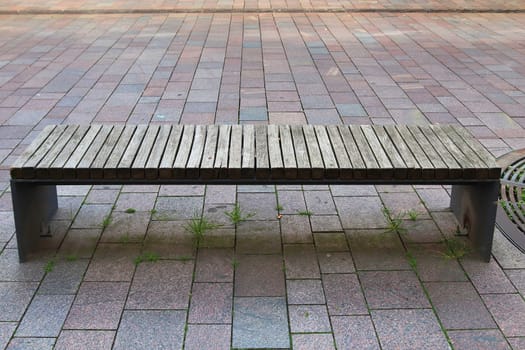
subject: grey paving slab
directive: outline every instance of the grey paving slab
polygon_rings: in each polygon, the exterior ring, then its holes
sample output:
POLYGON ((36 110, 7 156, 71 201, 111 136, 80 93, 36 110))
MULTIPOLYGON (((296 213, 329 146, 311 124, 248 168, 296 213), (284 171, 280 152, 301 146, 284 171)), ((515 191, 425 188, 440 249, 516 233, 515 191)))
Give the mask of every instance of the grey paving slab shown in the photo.
POLYGON ((83 282, 67 317, 64 325, 64 329, 74 329, 113 330, 117 329, 122 311, 125 303, 129 287, 129 283, 125 282, 83 282))
POLYGON ((53 220, 65 220, 72 221, 75 217, 81 207, 83 200, 83 196, 58 196, 58 207, 56 212, 53 216, 53 220))
POLYGON ((108 350, 112 347, 116 331, 77 330, 63 330, 60 334, 56 342, 55 349, 60 350, 76 349, 81 350, 90 350, 94 349, 101 350, 108 350))
POLYGON ((45 273, 44 268, 46 262, 43 258, 34 259, 23 264, 19 263, 18 251, 14 249, 4 249, 0 256, 0 266, 3 266, 0 270, 0 281, 15 281, 24 282, 35 281, 37 282, 41 280, 45 273))
POLYGON ((234 204, 236 200, 236 194, 237 194, 235 185, 207 185, 206 188, 206 195, 205 199, 206 203, 211 204, 216 204, 220 203, 225 204, 234 204))
POLYGON ((0 321, 18 321, 22 318, 23 314, 30 302, 39 284, 35 282, 0 282, 0 321))
POLYGON ((234 297, 234 304, 233 330, 232 339, 232 347, 237 348, 290 348, 289 331, 287 317, 286 303, 285 298, 279 297, 234 297))
POLYGON ((154 208, 156 212, 152 217, 156 220, 188 220, 195 216, 200 216, 203 206, 203 197, 158 197, 154 208))
POLYGON ((379 342, 370 316, 332 316, 331 321, 333 329, 335 341, 338 349, 379 349, 379 342))
POLYGON ((345 197, 352 197, 369 196, 373 197, 378 195, 375 186, 371 185, 330 185, 331 192, 334 197, 342 196, 345 197))
POLYGON ((426 244, 412 245, 413 244, 407 246, 407 250, 414 260, 419 278, 423 281, 467 281, 467 276, 456 259, 451 259, 444 256, 445 248, 445 244, 426 244))
POLYGON ((70 229, 58 251, 60 256, 66 257, 91 258, 95 250, 99 238, 102 232, 102 229, 70 229))
POLYGON ((14 221, 14 217, 12 212, 6 211, 0 211, 0 241, 3 242, 7 242, 15 232, 14 221))
POLYGON ((476 290, 481 294, 490 293, 514 293, 517 291, 509 279, 501 268, 493 258, 488 264, 477 259, 473 258, 465 258, 461 260, 461 264, 467 273, 476 290))
POLYGON ((194 283, 192 287, 192 294, 188 318, 189 323, 213 324, 230 323, 232 318, 233 283, 194 283))
POLYGON ((236 259, 235 276, 235 296, 285 296, 285 286, 283 266, 283 260, 281 255, 237 255, 236 259))
POLYGON ((195 275, 194 282, 232 282, 234 274, 234 255, 232 249, 199 249, 196 262, 195 275))
POLYGON ((131 281, 135 268, 133 260, 140 254, 141 247, 139 244, 123 243, 116 244, 110 243, 100 243, 97 248, 86 273, 84 277, 84 281, 131 281))
POLYGON ((321 215, 336 215, 337 211, 335 206, 334 201, 329 191, 305 191, 304 196, 308 210, 314 214, 321 215))
POLYGON ((481 296, 487 307, 505 336, 510 337, 521 337, 525 336, 525 300, 518 294, 487 294, 481 296))
POLYGON ((206 325, 190 324, 189 323, 184 345, 184 349, 191 350, 211 349, 216 350, 229 350, 231 343, 231 325, 206 325))
POLYGON ((114 349, 182 349, 184 337, 184 327, 186 314, 184 311, 164 310, 160 311, 150 310, 125 310, 122 316, 122 320, 115 339, 114 349))
POLYGON ((525 349, 525 337, 518 337, 514 338, 508 338, 508 340, 511 345, 513 349, 517 349, 522 350, 520 349, 525 349))
MULTIPOLYGON (((221 227, 229 228, 233 228, 235 226, 231 219, 225 213, 231 213, 234 208, 234 204, 210 203, 205 203, 204 207, 203 214, 208 220, 221 227)), ((249 215, 247 214, 243 212, 243 215, 249 215)))
POLYGON ((289 305, 288 309, 290 321, 290 329, 292 333, 314 333, 331 332, 331 326, 326 305, 289 305))
POLYGON ((151 215, 150 212, 137 212, 132 213, 120 212, 113 212, 112 214, 110 223, 104 229, 101 239, 102 242, 113 242, 117 243, 140 242, 144 239, 150 220, 151 215))
POLYGON ((445 189, 441 188, 421 188, 416 190, 421 199, 424 203, 425 207, 430 211, 440 211, 449 210, 450 206, 450 197, 448 193, 445 189))
POLYGON ((344 232, 323 232, 319 233, 314 233, 314 240, 316 248, 319 252, 341 252, 348 251, 349 249, 345 234, 344 232))
MULTIPOLYGON (((160 243, 164 244, 169 243, 174 243, 188 245, 193 245, 192 241, 193 237, 191 232, 189 232, 185 229, 186 221, 163 221, 151 221, 150 220, 145 239, 145 243, 160 243)), ((157 214, 154 214, 153 217, 154 219, 157 214)))
POLYGON ((506 350, 511 349, 504 337, 499 330, 463 330, 461 331, 449 331, 448 334, 455 349, 460 350, 476 349, 483 350, 506 350))
POLYGON ((403 225, 406 230, 402 237, 403 240, 408 243, 437 243, 441 242, 444 238, 440 230, 436 224, 433 220, 421 219, 417 218, 416 220, 404 220, 403 225))
POLYGON ((503 269, 513 269, 511 268, 521 269, 525 268, 525 255, 520 251, 511 243, 496 229, 494 235, 492 254, 503 269))
POLYGON ((358 198, 348 197, 333 197, 344 229, 360 229, 383 228, 387 226, 381 211, 382 207, 379 197, 362 197, 358 198))
POLYGON ((0 348, 4 349, 7 345, 17 326, 17 322, 0 322, 0 348))
POLYGON ((350 230, 346 231, 350 248, 354 261, 357 270, 396 270, 411 269, 406 258, 406 253, 399 238, 396 234, 390 233, 382 230, 350 230))
POLYGON ((525 272, 524 268, 519 270, 506 270, 505 272, 508 277, 509 277, 513 284, 518 290, 520 294, 525 295, 525 272))
POLYGON ((389 309, 412 308, 427 308, 431 306, 426 296, 417 277, 413 271, 364 271, 358 273, 368 305, 372 309, 389 309))
POLYGON ((421 202, 421 200, 418 195, 414 192, 404 192, 402 193, 381 193, 380 195, 385 207, 389 209, 392 214, 396 215, 406 213, 410 211, 417 213, 418 217, 423 218, 430 218, 426 208, 421 202))
POLYGON ((355 268, 351 254, 348 252, 319 252, 318 257, 319 265, 322 273, 350 273, 355 272, 355 268))
POLYGON ((329 313, 331 316, 338 315, 363 315, 368 314, 368 310, 357 276, 354 274, 325 274, 322 278, 329 313))
POLYGON ((496 328, 496 325, 490 314, 472 285, 468 282, 431 282, 425 284, 432 303, 445 329, 469 329, 496 328))
POLYGON ((121 189, 122 194, 123 193, 128 192, 137 193, 135 192, 146 193, 150 193, 159 192, 159 190, 160 186, 151 184, 138 185, 134 184, 136 185, 123 185, 121 189))
POLYGON ((161 185, 158 192, 160 196, 203 196, 205 193, 206 187, 203 185, 161 185))
POLYGON ((308 216, 296 215, 283 215, 280 220, 282 236, 283 243, 287 244, 302 243, 312 243, 313 239, 310 222, 308 216))
POLYGON ((79 211, 72 224, 72 228, 99 228, 103 227, 104 219, 109 216, 111 212, 112 205, 106 204, 86 204, 81 207, 79 211))
POLYGON ((16 332, 15 336, 20 337, 58 337, 59 333, 68 313, 74 298, 74 295, 41 295, 37 294, 31 302, 16 332))
POLYGON ((237 200, 241 209, 246 213, 251 213, 254 215, 248 220, 275 220, 277 215, 276 207, 277 205, 277 199, 275 193, 249 193, 239 192, 237 200))
POLYGON ((121 193, 118 198, 114 210, 119 211, 125 211, 128 209, 133 209, 137 211, 148 211, 152 210, 155 204, 157 197, 157 193, 121 193))
POLYGON ((204 248, 232 248, 235 246, 236 238, 235 232, 235 228, 231 227, 217 227, 219 228, 212 229, 206 232, 200 242, 199 247, 204 248))
POLYGON ((126 305, 126 309, 184 309, 188 308, 190 290, 194 265, 193 261, 161 261, 141 263, 137 268, 129 293, 126 305))
POLYGON ((288 280, 286 284, 287 290, 287 301, 289 305, 294 304, 325 304, 326 302, 324 294, 321 280, 317 279, 308 280, 288 280))
POLYGON ((405 310, 375 310, 371 312, 372 318, 382 349, 448 349, 450 348, 445 336, 442 332, 435 316, 431 309, 407 309, 405 310))
POLYGON ((334 341, 332 334, 292 334, 292 343, 293 349, 304 350, 335 350, 335 346, 334 341))
POLYGON ((57 186, 57 194, 60 196, 84 196, 88 194, 91 188, 91 185, 59 185, 61 186, 57 186))
POLYGON ((342 232, 343 230, 341 223, 337 215, 311 215, 310 220, 313 233, 314 232, 342 232))
POLYGON ((281 208, 279 212, 284 215, 291 214, 295 214, 306 211, 306 204, 304 196, 303 191, 290 191, 284 190, 277 192, 278 196, 278 203, 281 208))
POLYGON ((9 344, 6 349, 9 350, 16 350, 35 349, 44 350, 48 349, 52 349, 56 339, 54 338, 12 338, 9 344))
POLYGON ((320 273, 314 246, 309 244, 304 244, 302 245, 284 245, 285 270, 287 279, 312 278, 320 278, 320 273))
POLYGON ((278 221, 247 221, 239 224, 236 233, 236 252, 240 254, 264 254, 281 253, 281 241, 278 221))
POLYGON ((114 204, 120 192, 118 189, 97 189, 93 188, 86 197, 85 202, 87 204, 114 204))

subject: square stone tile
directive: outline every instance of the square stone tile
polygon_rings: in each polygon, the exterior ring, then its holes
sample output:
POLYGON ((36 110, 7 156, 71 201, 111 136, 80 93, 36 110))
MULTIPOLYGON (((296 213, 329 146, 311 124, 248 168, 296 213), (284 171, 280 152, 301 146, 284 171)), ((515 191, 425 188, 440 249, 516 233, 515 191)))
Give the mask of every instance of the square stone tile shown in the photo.
POLYGON ((285 245, 284 248, 285 263, 286 279, 320 278, 319 266, 317 261, 317 257, 314 246, 307 244, 302 245, 285 245))
POLYGON ((249 213, 254 215, 248 220, 276 220, 277 216, 276 206, 277 206, 276 198, 275 193, 246 193, 242 192, 238 194, 238 201, 240 208, 244 213, 248 214, 249 213))
POLYGON ((158 197, 154 208, 156 212, 152 216, 154 220, 188 220, 195 216, 199 217, 203 207, 203 197, 158 197))
POLYGON ((287 298, 288 304, 325 304, 326 302, 321 281, 322 280, 317 279, 313 280, 287 280, 287 298))
POLYGON ((0 321, 18 321, 22 318, 23 314, 30 302, 39 284, 35 282, 0 282, 0 321))
POLYGON ((93 189, 89 193, 85 201, 86 204, 114 204, 120 192, 118 189, 93 189))
POLYGON ((285 286, 282 255, 239 255, 236 257, 235 278, 235 296, 285 296, 285 286))
POLYGON ((285 244, 304 243, 313 243, 313 237, 309 219, 307 216, 295 215, 283 215, 280 220, 281 225, 282 239, 285 244))
POLYGON ((202 239, 199 244, 199 248, 233 248, 235 245, 235 241, 236 237, 235 232, 235 228, 231 227, 219 227, 219 228, 208 230, 204 235, 202 239))
POLYGON ((72 228, 102 228, 104 220, 110 214, 112 209, 112 205, 106 204, 86 204, 81 207, 72 224, 72 228))
POLYGON ((101 238, 101 242, 113 242, 117 243, 140 242, 144 239, 150 220, 151 216, 150 212, 136 212, 132 213, 118 212, 113 212, 108 226, 105 227, 101 238))
POLYGON ((264 254, 281 253, 281 244, 279 222, 277 221, 248 221, 240 223, 237 227, 236 242, 236 252, 240 254, 264 254))
POLYGON ((412 220, 404 220, 403 225, 407 231, 402 236, 403 241, 410 243, 437 243, 441 242, 444 238, 440 230, 433 220, 419 219, 419 218, 414 221, 412 220))
POLYGON ((135 269, 134 260, 140 253, 140 244, 125 244, 101 243, 98 246, 84 278, 85 281, 131 281, 135 269))
POLYGON ((396 270, 411 269, 406 258, 406 253, 397 234, 390 233, 383 230, 350 230, 345 232, 349 242, 350 248, 355 264, 357 270, 396 270))
POLYGON ((14 217, 12 212, 2 211, 0 211, 0 242, 5 242, 9 241, 9 240, 15 231, 14 222, 14 217))
POLYGON ((337 211, 332 197, 330 191, 305 191, 304 196, 309 211, 316 215, 337 215, 337 211))
POLYGON ((126 305, 126 309, 184 309, 188 308, 190 290, 194 265, 192 261, 168 261, 160 260, 156 262, 142 263, 137 267, 129 293, 126 305))
POLYGON ((344 229, 361 229, 384 228, 386 227, 386 222, 383 215, 382 210, 383 207, 379 197, 362 197, 358 198, 350 197, 333 197, 344 229))
POLYGON ((15 330, 17 326, 17 322, 1 322, 0 325, 0 348, 5 349, 15 330))
POLYGON ((338 215, 311 215, 310 220, 313 233, 314 232, 342 232, 343 230, 338 215))
POLYGON ((322 278, 325 295, 327 302, 328 310, 330 315, 363 315, 368 314, 368 310, 357 276, 354 274, 325 274, 322 278))
POLYGON ((518 270, 507 270, 505 271, 507 275, 518 290, 522 296, 525 296, 525 269, 522 269, 518 270))
POLYGON ((515 293, 516 290, 507 276, 494 259, 493 259, 488 263, 475 258, 470 258, 466 257, 466 258, 461 259, 461 264, 467 273, 474 286, 480 294, 493 293, 515 293))
POLYGON ((431 282, 425 284, 432 303, 445 329, 470 329, 495 328, 496 326, 490 314, 472 285, 468 282, 431 282))
POLYGON ((199 249, 196 262, 195 278, 195 282, 233 282, 234 262, 234 254, 232 249, 199 249))
POLYGON ((122 316, 122 320, 116 336, 114 349, 181 349, 183 344, 184 336, 184 327, 186 314, 184 311, 164 310, 160 311, 154 310, 125 310, 122 316))
POLYGON ((21 337, 57 337, 66 318, 74 298, 74 295, 45 295, 37 294, 32 301, 27 310, 16 332, 16 336, 21 337))
POLYGON ((205 185, 161 185, 159 192, 159 196, 203 196, 205 193, 205 185))
POLYGON ((151 221, 148 227, 145 239, 145 243, 160 243, 164 244, 173 243, 188 245, 193 245, 193 235, 185 229, 186 221, 151 221))
POLYGON ((201 325, 189 324, 184 345, 184 349, 189 350, 213 349, 220 350, 229 350, 231 343, 231 325, 201 325))
POLYGON ((449 345, 445 336, 441 330, 438 321, 431 309, 406 309, 404 310, 375 310, 371 312, 373 321, 382 349, 449 349, 449 345))
POLYGON ((481 296, 502 332, 507 337, 521 337, 525 336, 525 302, 519 294, 487 294, 481 296))
POLYGON ((64 329, 94 329, 101 330, 105 329, 114 330, 118 327, 119 322, 129 288, 129 283, 125 282, 83 282, 67 317, 64 327, 64 329))
POLYGON ((369 306, 372 309, 417 308, 423 308, 430 307, 430 303, 426 297, 424 292, 417 277, 413 271, 364 271, 359 273, 360 280, 369 306))
POLYGON ((277 192, 278 196, 278 202, 282 209, 278 212, 284 215, 293 215, 302 212, 306 211, 306 205, 303 193, 303 191, 288 191, 284 190, 277 192))
POLYGON ((416 190, 428 211, 444 211, 450 209, 450 197, 447 191, 443 188, 420 188, 416 190))
MULTIPOLYGON (((227 215, 227 213, 231 213, 234 208, 234 204, 212 204, 206 203, 204 207, 203 214, 208 220, 214 224, 224 228, 234 228, 235 225, 227 215)), ((242 212, 242 216, 249 214, 242 212)))
POLYGON ((236 186, 234 185, 207 185, 206 188, 206 192, 205 203, 210 204, 235 204, 237 195, 236 186))
POLYGON ((336 344, 338 349, 379 349, 379 343, 370 316, 332 316, 331 320, 336 344))
POLYGON ((314 233, 314 238, 316 249, 321 252, 343 252, 349 250, 345 234, 344 232, 323 232, 321 233, 314 233))
POLYGON ((335 350, 334 340, 332 334, 293 334, 292 339, 293 349, 302 350, 335 350))
POLYGON ((331 327, 326 306, 324 305, 291 305, 287 308, 289 309, 290 326, 292 334, 293 333, 331 332, 331 327))
POLYGON ((105 331, 83 330, 63 330, 57 340, 55 348, 57 350, 66 350, 70 349, 85 350, 90 350, 94 349, 103 350, 110 350, 112 346, 115 335, 115 331, 105 331))
POLYGON ((15 350, 34 349, 45 350, 49 349, 49 350, 53 349, 53 346, 55 342, 55 338, 12 338, 6 350, 15 350))
POLYGON ((144 193, 154 193, 159 192, 159 185, 124 185, 121 192, 126 193, 126 192, 137 193, 137 192, 144 193))
POLYGON ((517 337, 515 338, 507 338, 513 349, 517 349, 520 350, 525 349, 525 337, 517 337))
POLYGON ((101 229, 70 229, 67 234, 59 250, 59 255, 65 257, 70 256, 74 256, 80 258, 91 258, 93 254, 102 231, 101 229))
POLYGON ((457 261, 457 259, 449 259, 444 256, 445 248, 444 244, 412 244, 407 246, 408 251, 407 255, 411 254, 414 259, 419 277, 422 281, 467 281, 467 276, 457 261))
POLYGON ((431 215, 432 218, 442 233, 445 237, 449 237, 455 234, 459 225, 458 221, 453 213, 448 211, 442 212, 432 212, 431 215))
POLYGON ((500 265, 504 269, 521 269, 525 268, 525 255, 520 251, 510 242, 496 229, 494 235, 492 253, 500 265))
POLYGON ((191 323, 211 324, 216 323, 230 323, 232 319, 233 285, 232 283, 194 283, 192 289, 192 294, 188 320, 191 323))
POLYGON ((319 252, 318 257, 321 273, 350 273, 355 272, 355 268, 353 262, 351 254, 348 252, 319 252))
POLYGON ((44 275, 44 266, 46 262, 45 260, 41 258, 32 260, 22 263, 19 262, 18 251, 15 249, 4 249, 0 256, 0 266, 2 267, 0 270, 0 281, 17 281, 21 282, 40 281, 44 275))
POLYGON ((381 193, 380 195, 385 207, 386 207, 390 210, 392 214, 397 215, 406 213, 410 211, 415 211, 420 219, 430 218, 426 208, 421 202, 421 200, 418 195, 414 192, 404 192, 402 193, 381 193))
POLYGON ((288 321, 285 298, 281 297, 235 297, 234 302, 233 333, 232 344, 232 348, 272 348, 277 349, 290 347, 288 321))
POLYGON ((92 186, 90 185, 59 185, 61 186, 57 186, 57 195, 60 196, 86 196, 89 192, 92 186))
POLYGON ((374 185, 330 185, 332 195, 335 197, 341 196, 346 197, 371 196, 372 197, 379 195, 378 194, 374 185))
POLYGON ((472 349, 485 350, 511 350, 505 339, 499 330, 463 330, 459 331, 449 331, 448 333, 455 350, 468 350, 472 349))

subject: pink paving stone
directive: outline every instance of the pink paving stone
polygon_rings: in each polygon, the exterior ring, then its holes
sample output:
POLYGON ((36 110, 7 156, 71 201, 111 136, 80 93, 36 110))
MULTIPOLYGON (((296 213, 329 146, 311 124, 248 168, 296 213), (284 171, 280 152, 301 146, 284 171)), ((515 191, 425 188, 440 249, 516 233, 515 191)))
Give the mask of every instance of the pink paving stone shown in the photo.
POLYGON ((98 349, 100 350, 111 349, 115 335, 115 331, 77 330, 63 330, 57 340, 55 347, 58 350, 66 350, 70 349, 87 350, 98 349))
POLYGON ((194 283, 192 289, 192 295, 189 312, 188 322, 193 323, 201 323, 205 324, 220 323, 227 323, 231 322, 232 316, 233 284, 231 283, 194 283))
POLYGON ((194 282, 232 282, 233 280, 234 262, 232 249, 199 249, 196 262, 195 278, 194 282))
POLYGON ((455 350, 467 350, 471 349, 484 350, 509 350, 510 348, 504 337, 499 330, 464 330, 460 331, 449 331, 448 333, 455 350))
POLYGON ((235 280, 235 296, 285 296, 285 288, 282 256, 278 255, 242 255, 236 257, 235 280))
POLYGON ((335 350, 334 341, 332 334, 292 334, 292 341, 293 349, 302 350, 335 350))
POLYGON ((231 325, 202 325, 190 324, 189 323, 185 341, 184 348, 188 350, 199 350, 203 349, 218 350, 230 350, 231 325))
POLYGON ((289 279, 312 278, 319 278, 320 276, 319 268, 316 257, 314 245, 306 244, 304 245, 285 245, 284 248, 286 278, 289 279))
POLYGON ((525 302, 519 294, 487 294, 481 296, 502 332, 506 337, 512 337, 525 336, 525 302))
POLYGON ((461 263, 477 291, 482 294, 491 293, 515 293, 516 290, 509 279, 501 268, 493 258, 488 264, 477 259, 468 257, 461 260, 461 263))
POLYGON ((330 316, 337 315, 359 315, 368 314, 368 311, 357 276, 354 274, 324 274, 322 280, 330 316))
POLYGON ((332 316, 331 319, 335 340, 338 349, 379 349, 379 343, 370 316, 332 316))

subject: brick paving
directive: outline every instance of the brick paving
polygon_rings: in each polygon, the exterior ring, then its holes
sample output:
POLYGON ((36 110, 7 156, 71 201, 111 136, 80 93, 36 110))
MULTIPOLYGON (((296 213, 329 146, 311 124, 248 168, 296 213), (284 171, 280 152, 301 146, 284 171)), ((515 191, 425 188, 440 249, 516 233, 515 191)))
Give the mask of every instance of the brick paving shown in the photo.
MULTIPOLYGON (((323 10, 365 6, 365 2, 155 2, 147 3, 157 9, 211 9, 204 13, 17 15, 0 15, 0 268, 0 348, 45 349, 173 348, 198 349, 260 348, 328 349, 378 348, 482 349, 523 349, 525 342, 525 257, 496 232, 491 264, 481 263, 471 252, 460 258, 445 258, 446 239, 453 236, 457 226, 448 208, 449 186, 65 186, 59 188, 59 210, 52 223, 53 238, 47 238, 44 251, 30 263, 18 264, 8 177, 8 167, 43 126, 52 123, 375 123, 457 123, 465 126, 497 156, 525 145, 525 15, 488 13, 329 13, 323 10), (198 248, 183 225, 196 213, 222 225, 206 232, 198 248), (405 234, 389 233, 381 209, 386 206, 394 212, 413 211, 416 220, 404 219, 405 234), (224 213, 239 203, 248 220, 233 225, 224 213), (279 9, 303 9, 293 13, 243 13, 212 10, 279 9)), ((368 8, 465 6, 465 1, 390 1, 366 2, 368 8)), ((91 9, 95 2, 38 1, 42 8, 91 9)), ((522 1, 468 1, 472 9, 509 9, 522 1)), ((2 1, 0 11, 38 9, 37 4, 2 1)), ((136 3, 98 2, 98 8, 129 9, 136 3)))

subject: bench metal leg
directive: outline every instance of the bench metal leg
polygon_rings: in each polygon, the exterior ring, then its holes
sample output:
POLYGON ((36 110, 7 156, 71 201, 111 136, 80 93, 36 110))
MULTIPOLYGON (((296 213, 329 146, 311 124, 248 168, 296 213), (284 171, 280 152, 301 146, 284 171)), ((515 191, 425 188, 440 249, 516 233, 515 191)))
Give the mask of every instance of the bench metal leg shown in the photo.
POLYGON ((468 230, 469 237, 475 247, 486 262, 490 261, 497 209, 497 204, 500 187, 499 182, 491 182, 487 183, 478 183, 470 185, 452 185, 451 208, 462 226, 468 230))
POLYGON ((56 185, 40 185, 28 183, 18 182, 11 180, 11 188, 18 249, 20 262, 27 260, 28 256, 31 252, 35 251, 39 241, 40 235, 49 234, 49 228, 48 221, 56 211, 58 207, 56 185))

